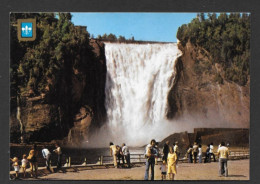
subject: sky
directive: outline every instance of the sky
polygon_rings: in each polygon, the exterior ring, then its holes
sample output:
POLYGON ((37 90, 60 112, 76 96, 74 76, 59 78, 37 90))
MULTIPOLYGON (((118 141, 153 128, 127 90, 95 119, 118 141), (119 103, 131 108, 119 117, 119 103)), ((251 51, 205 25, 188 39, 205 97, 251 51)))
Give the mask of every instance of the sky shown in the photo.
POLYGON ((196 18, 196 13, 72 13, 72 22, 77 25, 87 26, 87 30, 91 35, 93 34, 95 38, 99 35, 108 34, 112 33, 119 37, 119 35, 123 36, 127 39, 133 36, 135 40, 151 41, 168 42, 177 42, 176 34, 178 29, 182 24, 186 24, 190 22, 194 18, 196 18))

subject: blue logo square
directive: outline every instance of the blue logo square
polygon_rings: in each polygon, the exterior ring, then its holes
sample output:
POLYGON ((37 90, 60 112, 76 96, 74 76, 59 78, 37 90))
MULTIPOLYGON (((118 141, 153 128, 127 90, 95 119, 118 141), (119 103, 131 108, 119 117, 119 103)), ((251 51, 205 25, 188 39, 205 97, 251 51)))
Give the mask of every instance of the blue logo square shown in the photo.
POLYGON ((32 38, 33 36, 33 23, 31 22, 22 22, 21 25, 21 37, 24 38, 32 38))

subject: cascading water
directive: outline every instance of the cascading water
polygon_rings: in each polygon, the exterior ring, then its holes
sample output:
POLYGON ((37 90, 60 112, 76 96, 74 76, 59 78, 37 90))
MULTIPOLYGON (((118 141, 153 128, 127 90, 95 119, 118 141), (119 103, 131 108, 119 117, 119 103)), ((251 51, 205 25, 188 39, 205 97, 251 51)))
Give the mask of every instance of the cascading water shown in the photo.
POLYGON ((112 141, 120 143, 124 142, 129 145, 138 146, 148 143, 152 137, 159 140, 167 136, 174 131, 174 126, 170 125, 166 118, 167 104, 167 96, 169 91, 173 84, 175 76, 175 65, 177 57, 181 56, 181 51, 177 49, 177 44, 173 43, 169 44, 129 44, 107 43, 105 45, 105 51, 107 67, 106 88, 106 106, 108 121, 105 130, 108 138, 112 141))

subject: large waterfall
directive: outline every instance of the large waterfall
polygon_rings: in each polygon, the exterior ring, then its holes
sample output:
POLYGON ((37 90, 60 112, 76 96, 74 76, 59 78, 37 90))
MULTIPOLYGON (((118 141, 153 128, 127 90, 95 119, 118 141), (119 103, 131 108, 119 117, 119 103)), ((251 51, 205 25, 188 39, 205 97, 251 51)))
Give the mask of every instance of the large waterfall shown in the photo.
POLYGON ((169 91, 173 84, 175 77, 175 67, 176 59, 180 56, 181 52, 175 43, 167 44, 131 44, 105 43, 105 51, 107 68, 106 85, 106 99, 105 103, 107 112, 108 120, 102 134, 106 134, 106 141, 112 141, 118 144, 125 143, 132 146, 138 146, 143 145, 149 142, 152 137, 159 140, 169 135, 174 129, 173 124, 168 122, 166 118, 167 105, 167 96, 169 91))

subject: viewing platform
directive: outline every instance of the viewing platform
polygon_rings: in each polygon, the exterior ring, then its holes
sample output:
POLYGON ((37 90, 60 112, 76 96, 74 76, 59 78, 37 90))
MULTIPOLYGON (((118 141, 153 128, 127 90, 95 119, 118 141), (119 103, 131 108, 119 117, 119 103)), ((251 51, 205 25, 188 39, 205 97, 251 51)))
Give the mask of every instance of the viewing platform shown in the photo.
MULTIPOLYGON (((63 160, 63 165, 62 169, 58 172, 62 173, 71 172, 78 172, 88 170, 103 169, 107 169, 114 168, 113 162, 113 158, 110 156, 106 155, 104 156, 100 156, 99 159, 96 164, 89 164, 87 163, 87 159, 85 157, 85 161, 81 164, 73 164, 78 162, 74 160, 73 159, 72 161, 70 157, 64 157, 63 160)), ((131 161, 131 167, 133 168, 137 167, 141 167, 145 165, 146 157, 145 159, 144 154, 132 154, 130 155, 131 161)), ((245 150, 241 151, 231 151, 230 153, 229 160, 234 160, 249 159, 250 155, 249 150, 245 150)), ((51 166, 51 171, 46 169, 46 167, 38 167, 38 177, 42 177, 57 172, 57 170, 56 166, 51 166)), ((23 179, 30 178, 30 168, 26 168, 26 176, 27 177, 23 178, 22 168, 19 172, 20 179, 23 179)), ((180 158, 178 163, 187 163, 189 159, 185 158, 180 158)), ((10 171, 10 179, 14 179, 15 177, 15 171, 10 171)), ((163 159, 159 158, 157 160, 157 164, 160 165, 163 159)), ((125 168, 121 163, 121 168, 125 168)), ((205 156, 204 158, 203 156, 203 162, 204 160, 205 156)), ((42 162, 41 165, 43 164, 42 162)))

